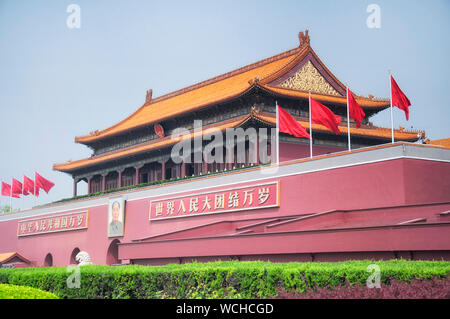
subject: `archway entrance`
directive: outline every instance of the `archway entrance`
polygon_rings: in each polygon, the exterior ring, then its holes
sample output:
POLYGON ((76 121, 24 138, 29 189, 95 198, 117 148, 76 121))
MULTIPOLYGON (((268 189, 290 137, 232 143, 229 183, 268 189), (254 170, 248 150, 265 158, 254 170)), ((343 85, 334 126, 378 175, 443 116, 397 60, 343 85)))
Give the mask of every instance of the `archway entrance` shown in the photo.
POLYGON ((48 253, 45 258, 44 261, 44 265, 45 267, 49 267, 53 266, 53 258, 51 254, 49 253, 48 253))
POLYGON ((80 249, 79 248, 75 248, 72 252, 70 258, 69 264, 72 265, 76 265, 79 263, 76 260, 76 256, 80 251, 80 249))
POLYGON ((119 264, 118 253, 118 244, 121 242, 117 239, 114 239, 110 244, 108 249, 107 252, 107 256, 106 261, 107 265, 119 264))

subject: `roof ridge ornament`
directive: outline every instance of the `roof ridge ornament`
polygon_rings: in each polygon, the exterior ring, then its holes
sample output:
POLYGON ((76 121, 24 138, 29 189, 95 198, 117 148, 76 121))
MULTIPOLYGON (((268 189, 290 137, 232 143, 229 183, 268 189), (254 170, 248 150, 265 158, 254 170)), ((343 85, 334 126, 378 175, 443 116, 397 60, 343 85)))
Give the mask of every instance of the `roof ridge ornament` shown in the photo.
POLYGON ((260 80, 258 76, 255 76, 255 78, 249 79, 248 82, 251 87, 254 83, 255 84, 259 83, 260 80))
POLYGON ((306 44, 309 45, 310 41, 310 38, 308 32, 309 31, 307 28, 303 34, 303 31, 300 31, 298 36, 299 38, 299 47, 300 47, 306 44))
POLYGON ((144 105, 147 105, 151 103, 152 99, 152 89, 150 89, 146 91, 146 97, 144 105))

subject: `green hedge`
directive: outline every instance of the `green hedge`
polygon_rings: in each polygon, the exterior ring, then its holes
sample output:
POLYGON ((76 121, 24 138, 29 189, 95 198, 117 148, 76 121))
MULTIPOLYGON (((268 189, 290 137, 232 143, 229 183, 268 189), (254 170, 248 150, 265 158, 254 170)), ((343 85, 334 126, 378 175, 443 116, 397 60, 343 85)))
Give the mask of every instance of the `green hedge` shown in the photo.
POLYGON ((347 283, 365 285, 368 277, 367 266, 374 263, 380 267, 382 283, 387 284, 393 279, 409 282, 413 279, 447 278, 450 272, 450 262, 440 261, 408 261, 404 260, 376 261, 364 261, 297 263, 243 262, 238 261, 182 264, 174 264, 163 266, 140 266, 136 265, 122 266, 80 266, 80 288, 69 288, 66 281, 70 275, 66 267, 10 269, 0 269, 0 282, 33 287, 52 292, 62 298, 264 298, 276 296, 278 288, 300 292, 321 287, 334 287, 347 283))
POLYGON ((0 284, 0 299, 59 299, 56 295, 49 292, 34 288, 24 286, 20 286, 5 284, 0 284))

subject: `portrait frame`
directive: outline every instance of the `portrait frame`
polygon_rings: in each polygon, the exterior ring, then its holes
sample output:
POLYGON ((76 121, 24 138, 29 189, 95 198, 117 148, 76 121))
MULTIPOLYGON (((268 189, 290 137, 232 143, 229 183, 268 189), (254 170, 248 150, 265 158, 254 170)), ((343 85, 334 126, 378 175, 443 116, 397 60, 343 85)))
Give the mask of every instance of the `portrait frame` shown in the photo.
POLYGON ((124 237, 124 232, 125 210, 126 202, 125 198, 121 197, 116 197, 114 198, 110 198, 108 206, 107 231, 108 238, 119 237, 124 237))

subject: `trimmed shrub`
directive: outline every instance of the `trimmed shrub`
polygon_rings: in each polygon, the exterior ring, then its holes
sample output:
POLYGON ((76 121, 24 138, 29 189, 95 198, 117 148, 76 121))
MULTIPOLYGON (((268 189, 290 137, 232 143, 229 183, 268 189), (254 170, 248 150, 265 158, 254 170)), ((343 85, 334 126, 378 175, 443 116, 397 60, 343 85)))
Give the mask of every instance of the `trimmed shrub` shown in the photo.
POLYGON ((7 284, 0 284, 0 299, 59 299, 55 294, 35 288, 23 286, 19 286, 7 284))
POLYGON ((70 288, 67 282, 74 275, 65 267, 8 269, 0 269, 0 282, 33 287, 52 292, 61 298, 268 298, 276 296, 281 288, 285 291, 293 293, 303 293, 348 285, 366 286, 367 277, 372 274, 366 271, 369 264, 376 264, 380 267, 381 283, 389 286, 393 280, 408 283, 414 280, 441 278, 447 279, 450 274, 450 262, 442 261, 411 261, 401 260, 379 261, 364 260, 366 261, 290 263, 275 263, 258 261, 250 262, 233 261, 204 263, 174 264, 162 266, 146 266, 132 265, 111 267, 96 265, 80 267, 80 288, 70 288))
POLYGON ((450 299, 450 282, 449 278, 433 278, 431 279, 417 279, 413 280, 409 283, 405 281, 393 280, 389 285, 381 284, 379 288, 369 288, 366 286, 347 284, 331 288, 318 288, 304 293, 288 292, 280 287, 277 298, 282 299, 450 299))

